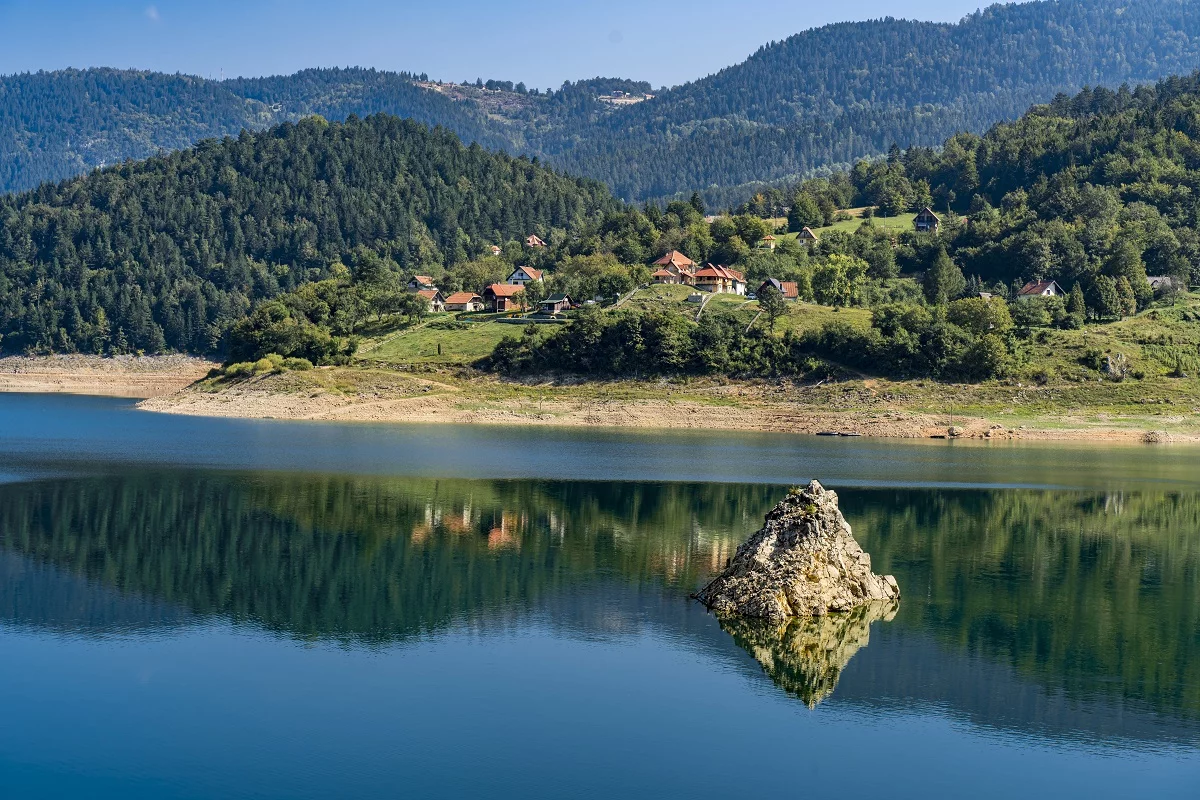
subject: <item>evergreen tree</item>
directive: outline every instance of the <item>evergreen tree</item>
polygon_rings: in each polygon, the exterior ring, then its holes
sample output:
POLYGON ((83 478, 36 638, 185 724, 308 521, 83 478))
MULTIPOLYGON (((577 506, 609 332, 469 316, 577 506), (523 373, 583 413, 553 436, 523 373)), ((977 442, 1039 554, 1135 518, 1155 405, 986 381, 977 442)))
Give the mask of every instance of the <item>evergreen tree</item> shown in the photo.
POLYGON ((953 261, 943 247, 939 249, 930 268, 926 271, 924 279, 924 289, 926 297, 931 303, 944 304, 961 296, 966 286, 966 281, 962 271, 953 261))

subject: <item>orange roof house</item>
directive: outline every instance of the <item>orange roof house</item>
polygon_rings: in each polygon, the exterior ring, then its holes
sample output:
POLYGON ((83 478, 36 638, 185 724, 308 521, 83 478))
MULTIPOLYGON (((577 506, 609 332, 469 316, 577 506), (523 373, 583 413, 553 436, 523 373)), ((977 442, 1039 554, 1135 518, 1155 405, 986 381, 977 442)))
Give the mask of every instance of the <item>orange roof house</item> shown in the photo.
POLYGON ((429 302, 431 311, 438 313, 445 310, 445 302, 439 290, 433 289, 423 289, 416 292, 417 295, 423 297, 429 302))
POLYGON ((524 285, 533 282, 543 282, 544 271, 526 266, 519 266, 507 277, 507 283, 514 285, 524 285))
POLYGON ((472 312, 483 310, 484 306, 482 298, 478 295, 471 292, 456 292, 445 299, 445 310, 452 311, 472 312))
POLYGON ((484 290, 482 297, 488 308, 495 313, 504 312, 524 307, 522 300, 519 296, 525 289, 524 285, 504 284, 497 283, 487 286, 484 290))
POLYGON ((779 281, 773 278, 767 278, 758 288, 756 293, 761 296, 763 291, 768 288, 772 288, 779 292, 785 300, 799 300, 798 286, 797 282, 791 281, 779 281))
POLYGON ((656 283, 667 284, 679 284, 690 285, 694 283, 694 274, 696 270, 696 263, 680 252, 672 250, 667 253, 652 264, 659 267, 652 276, 656 283))
POLYGON ((531 235, 526 238, 525 242, 528 247, 537 248, 546 247, 546 243, 536 235, 531 235))
POLYGON ((668 268, 673 266, 677 269, 686 269, 692 272, 697 264, 679 251, 672 250, 665 254, 653 263, 654 266, 664 267, 668 268))
POLYGON ((694 276, 696 287, 702 290, 717 293, 729 293, 744 295, 746 291, 745 280, 742 273, 723 266, 709 264, 697 271, 694 276))

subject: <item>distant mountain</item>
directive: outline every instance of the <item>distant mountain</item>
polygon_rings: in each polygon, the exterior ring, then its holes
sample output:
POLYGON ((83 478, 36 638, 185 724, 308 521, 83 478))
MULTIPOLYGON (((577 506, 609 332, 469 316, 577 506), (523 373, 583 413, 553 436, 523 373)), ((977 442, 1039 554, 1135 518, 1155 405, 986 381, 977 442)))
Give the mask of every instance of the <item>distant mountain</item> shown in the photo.
POLYGON ((571 128, 541 141, 541 150, 563 168, 606 181, 621 198, 640 198, 776 178, 885 151, 891 145, 935 145, 956 131, 983 131, 998 121, 1014 119, 1032 105, 1087 86, 1148 82, 1200 68, 1200 4, 1194 0, 1062 0, 993 6, 951 25, 890 19, 832 25, 810 30, 764 47, 746 61, 596 121, 586 129, 571 128))
POLYGON ((316 113, 338 122, 353 114, 361 117, 381 112, 449 128, 466 141, 474 141, 493 149, 510 147, 511 141, 476 108, 417 86, 409 75, 362 69, 307 70, 285 77, 212 81, 197 77, 127 70, 91 69, 16 75, 0 78, 0 191, 19 191, 131 159, 142 159, 162 151, 183 148, 205 138, 237 134, 244 129, 256 130, 316 113))
POLYGON ((331 124, 314 118, 224 140, 207 140, 196 147, 0 198, 0 345, 7 351, 157 352, 167 349, 204 353, 219 350, 224 333, 258 301, 337 272, 341 263, 354 265, 363 247, 383 255, 392 271, 432 268, 464 260, 490 243, 520 239, 532 232, 574 234, 618 204, 601 184, 585 179, 572 179, 522 159, 464 145, 450 133, 378 114, 366 119, 331 124))
POLYGON ((610 79, 579 81, 549 95, 527 93, 505 81, 473 86, 431 83, 411 74, 364 70, 308 70, 289 76, 214 82, 186 76, 107 70, 71 71, 0 78, 0 191, 19 190, 125 159, 180 147, 202 138, 319 114, 333 120, 380 111, 443 127, 487 147, 536 155, 560 168, 606 182, 619 197, 637 200, 785 178, 884 151, 891 145, 935 145, 959 130, 981 132, 998 121, 1014 119, 1031 105, 1090 86, 1145 83, 1200 68, 1200 0, 1049 0, 989 7, 952 24, 887 19, 829 25, 763 47, 744 62, 675 89, 652 94, 646 84, 610 79))

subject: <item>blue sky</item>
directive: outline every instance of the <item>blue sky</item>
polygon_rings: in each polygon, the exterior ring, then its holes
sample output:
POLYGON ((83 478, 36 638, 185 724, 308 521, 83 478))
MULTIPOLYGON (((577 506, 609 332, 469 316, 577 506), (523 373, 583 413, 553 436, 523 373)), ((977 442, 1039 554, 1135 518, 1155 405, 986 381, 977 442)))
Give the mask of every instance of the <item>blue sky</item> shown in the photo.
POLYGON ((655 86, 680 84, 741 60, 768 41, 829 22, 885 16, 954 21, 981 6, 979 0, 860 0, 837 4, 807 0, 762 0, 746 5, 708 0, 607 0, 536 0, 423 2, 279 0, 141 0, 0 0, 0 73, 92 66, 133 67, 216 77, 284 73, 311 66, 373 66, 381 69, 423 71, 446 81, 495 77, 542 87, 560 85, 563 80, 602 75, 650 80, 655 86))

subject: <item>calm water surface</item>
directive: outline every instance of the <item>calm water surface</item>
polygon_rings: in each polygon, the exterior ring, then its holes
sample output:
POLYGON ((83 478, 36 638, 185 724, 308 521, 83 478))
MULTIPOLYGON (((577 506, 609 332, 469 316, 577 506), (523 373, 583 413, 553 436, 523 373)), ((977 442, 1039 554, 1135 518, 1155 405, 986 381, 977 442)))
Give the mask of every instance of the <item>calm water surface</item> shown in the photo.
POLYGON ((127 401, 0 394, 0 797, 309 797, 376 796, 649 797, 811 796, 871 792, 893 797, 1195 797, 1200 795, 1200 449, 898 442, 801 437, 419 426, 330 425, 178 418, 136 412, 127 401), (777 631, 722 625, 686 597, 728 557, 788 486, 812 477, 836 488, 859 541, 902 587, 901 603, 777 631))

